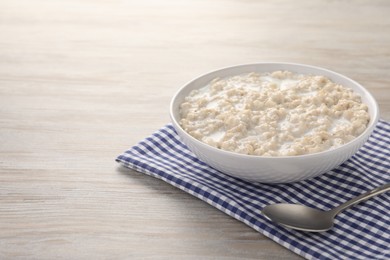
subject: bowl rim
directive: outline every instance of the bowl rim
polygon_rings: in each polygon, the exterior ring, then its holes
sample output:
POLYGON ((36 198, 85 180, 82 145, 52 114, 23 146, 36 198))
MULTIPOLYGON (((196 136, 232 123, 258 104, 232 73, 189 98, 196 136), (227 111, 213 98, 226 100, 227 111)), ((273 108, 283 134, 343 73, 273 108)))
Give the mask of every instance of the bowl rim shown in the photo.
POLYGON ((221 155, 232 156, 249 160, 288 160, 307 159, 325 156, 327 154, 333 153, 343 149, 347 149, 352 146, 353 147, 355 143, 360 142, 362 138, 367 139, 372 133, 379 120, 379 108, 377 102, 373 96, 364 86, 352 79, 344 75, 334 71, 321 67, 299 63, 287 62, 257 62, 255 63, 246 63, 224 67, 206 72, 188 81, 177 90, 170 101, 169 110, 171 120, 176 131, 180 130, 181 133, 199 146, 209 149, 221 154, 221 155), (319 152, 301 155, 283 156, 265 156, 241 154, 236 152, 228 151, 217 148, 207 144, 195 138, 184 130, 174 116, 174 103, 182 91, 189 85, 198 80, 211 74, 216 73, 235 68, 249 66, 258 66, 277 65, 283 65, 308 68, 323 71, 334 75, 345 80, 349 81, 361 89, 372 103, 373 110, 372 113, 372 117, 368 123, 367 127, 364 132, 347 143, 338 147, 319 152))

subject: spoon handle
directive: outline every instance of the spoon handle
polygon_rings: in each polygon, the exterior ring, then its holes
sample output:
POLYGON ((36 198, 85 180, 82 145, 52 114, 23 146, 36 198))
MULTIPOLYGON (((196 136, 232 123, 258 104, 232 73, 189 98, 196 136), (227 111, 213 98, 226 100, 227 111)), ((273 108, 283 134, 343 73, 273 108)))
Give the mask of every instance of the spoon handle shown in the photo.
POLYGON ((390 190, 390 183, 388 183, 372 190, 362 194, 342 204, 335 208, 330 211, 334 216, 341 212, 343 210, 352 206, 365 200, 390 190))

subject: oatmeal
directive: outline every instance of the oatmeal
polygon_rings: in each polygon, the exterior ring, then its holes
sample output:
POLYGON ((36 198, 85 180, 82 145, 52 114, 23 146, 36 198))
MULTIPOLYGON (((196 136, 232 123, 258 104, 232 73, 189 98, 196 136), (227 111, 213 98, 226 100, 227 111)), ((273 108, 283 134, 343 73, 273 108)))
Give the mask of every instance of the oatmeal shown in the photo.
POLYGON ((249 73, 220 79, 216 78, 203 88, 191 92, 180 106, 180 123, 184 130, 197 139, 203 142, 220 149, 249 155, 270 156, 289 156, 315 153, 335 148, 348 142, 361 134, 366 128, 369 121, 368 107, 362 103, 360 96, 352 90, 335 83, 323 76, 319 76, 296 74, 286 71, 277 71, 270 73, 249 73))

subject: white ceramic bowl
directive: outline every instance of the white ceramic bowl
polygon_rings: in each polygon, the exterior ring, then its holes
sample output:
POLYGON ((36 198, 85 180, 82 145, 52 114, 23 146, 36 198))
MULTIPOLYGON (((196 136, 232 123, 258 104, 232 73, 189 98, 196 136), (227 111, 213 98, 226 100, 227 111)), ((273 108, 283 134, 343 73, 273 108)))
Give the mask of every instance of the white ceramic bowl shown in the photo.
POLYGON ((320 175, 340 165, 354 154, 366 141, 372 132, 379 118, 379 113, 377 103, 373 97, 365 88, 355 81, 335 72, 325 69, 308 65, 288 63, 256 63, 234 66, 221 69, 205 74, 191 81, 183 86, 174 96, 170 105, 170 114, 173 125, 182 140, 188 147, 198 158, 214 168, 226 174, 247 180, 268 183, 283 183, 299 181, 320 175), (217 77, 221 78, 251 72, 272 72, 278 70, 285 70, 300 74, 323 75, 335 82, 352 89, 361 95, 363 102, 369 107, 370 121, 365 131, 358 137, 346 144, 335 149, 312 154, 293 156, 271 157, 247 155, 221 150, 204 143, 196 139, 183 130, 179 123, 180 119, 179 108, 184 99, 192 90, 201 88, 217 77))

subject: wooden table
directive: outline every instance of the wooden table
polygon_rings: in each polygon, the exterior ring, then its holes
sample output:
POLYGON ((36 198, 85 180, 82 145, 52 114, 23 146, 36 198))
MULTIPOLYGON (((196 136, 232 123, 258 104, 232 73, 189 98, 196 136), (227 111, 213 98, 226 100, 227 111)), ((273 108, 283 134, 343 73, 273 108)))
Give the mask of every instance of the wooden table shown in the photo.
POLYGON ((250 62, 281 61, 304 63, 325 67, 347 75, 367 87, 377 99, 384 119, 390 120, 390 1, 244 1, 235 0, 197 1, 175 1, 33 0, 0 0, 0 259, 267 259, 300 259, 298 256, 203 202, 154 178, 119 167, 114 161, 117 155, 154 131, 169 122, 168 107, 171 97, 180 86, 194 77, 220 67, 250 62))

